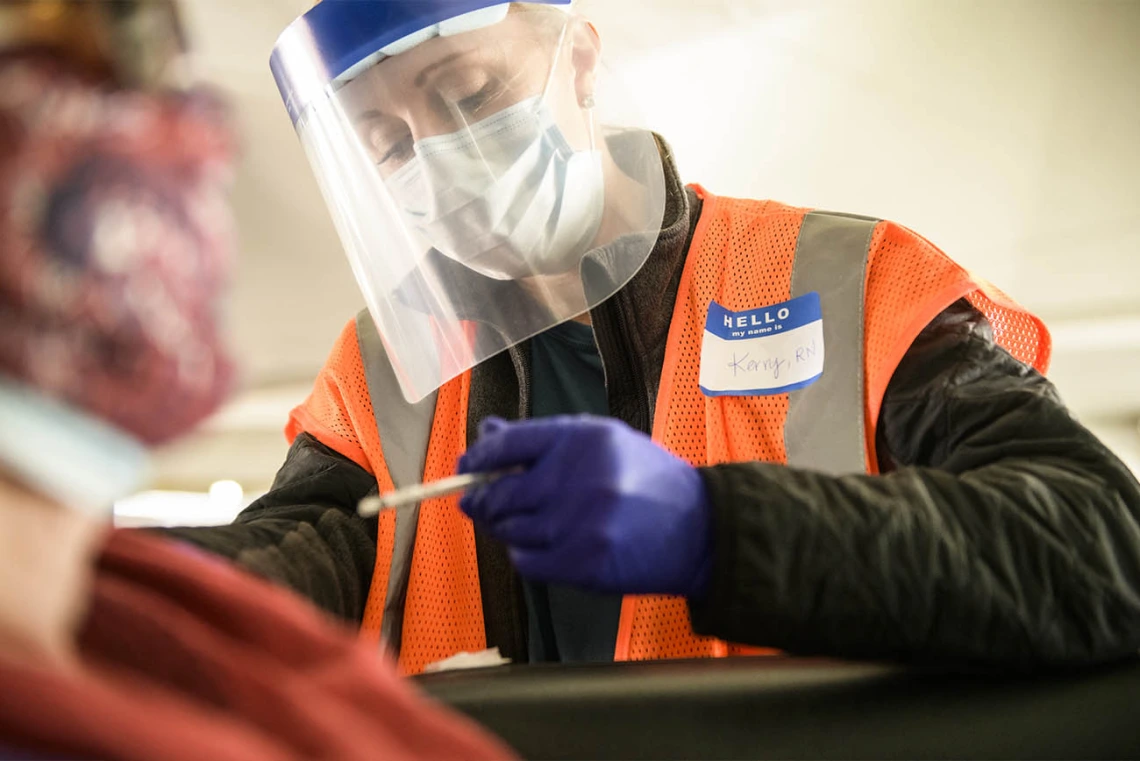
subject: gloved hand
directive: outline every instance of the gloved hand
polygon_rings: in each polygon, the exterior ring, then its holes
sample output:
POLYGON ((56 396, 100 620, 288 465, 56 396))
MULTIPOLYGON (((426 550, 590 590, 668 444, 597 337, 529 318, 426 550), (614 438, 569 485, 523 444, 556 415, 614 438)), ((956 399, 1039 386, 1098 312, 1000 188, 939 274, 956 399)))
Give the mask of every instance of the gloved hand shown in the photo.
POLYGON ((527 470, 468 492, 461 501, 462 510, 479 526, 508 546, 511 559, 521 574, 531 580, 575 585, 596 592, 622 594, 664 594, 700 598, 707 587, 711 569, 711 511, 702 477, 695 468, 618 420, 588 416, 547 418, 511 424, 493 417, 482 424, 479 439, 460 460, 460 473, 480 472, 522 466, 527 470))

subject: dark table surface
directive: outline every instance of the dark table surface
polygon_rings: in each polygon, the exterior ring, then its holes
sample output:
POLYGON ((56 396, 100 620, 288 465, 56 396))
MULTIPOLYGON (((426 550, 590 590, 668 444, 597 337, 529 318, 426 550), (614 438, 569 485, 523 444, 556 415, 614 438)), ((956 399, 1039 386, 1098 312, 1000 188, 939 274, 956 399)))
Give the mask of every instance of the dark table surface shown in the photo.
POLYGON ((430 675, 417 679, 426 692, 479 721, 530 759, 921 759, 926 758, 1045 759, 1140 758, 1140 660, 1080 673, 1031 677, 968 676, 890 666, 783 658, 742 659, 577 666, 524 666, 430 675))

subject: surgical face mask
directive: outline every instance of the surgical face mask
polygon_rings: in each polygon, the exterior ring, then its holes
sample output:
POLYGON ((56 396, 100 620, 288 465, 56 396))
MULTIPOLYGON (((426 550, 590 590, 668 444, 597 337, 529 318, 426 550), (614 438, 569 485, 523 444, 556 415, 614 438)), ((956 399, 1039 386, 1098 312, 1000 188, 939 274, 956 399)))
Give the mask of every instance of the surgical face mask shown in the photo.
POLYGON ((461 131, 416 142, 415 157, 385 182, 410 223, 438 251, 482 274, 495 279, 519 279, 537 275, 559 274, 575 268, 599 231, 605 200, 601 155, 598 150, 576 151, 570 146, 543 99, 531 97, 461 131))

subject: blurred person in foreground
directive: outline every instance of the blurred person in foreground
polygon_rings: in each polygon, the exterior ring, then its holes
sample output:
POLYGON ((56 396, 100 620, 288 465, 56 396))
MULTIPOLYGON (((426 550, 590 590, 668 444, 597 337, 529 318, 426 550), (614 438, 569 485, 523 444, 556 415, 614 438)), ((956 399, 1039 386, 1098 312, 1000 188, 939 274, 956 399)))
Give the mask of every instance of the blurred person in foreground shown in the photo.
POLYGON ((450 717, 411 694, 389 664, 291 595, 245 575, 183 544, 139 532, 110 530, 111 503, 142 484, 149 449, 184 433, 222 402, 234 375, 219 332, 218 313, 233 240, 227 198, 234 146, 221 103, 204 93, 170 87, 183 51, 175 7, 167 1, 144 2, 0 2, 0 757, 195 760, 503 758, 510 753, 461 719, 450 717))
MULTIPOLYGON (((514 660, 562 662, 720 656, 773 648, 793 653, 1020 669, 1084 665, 1135 656, 1140 643, 1140 488, 1126 467, 1071 416, 1046 378, 1051 342, 1042 322, 916 233, 890 221, 722 196, 682 182, 666 142, 640 125, 602 57, 603 36, 565 0, 506 4, 485 0, 325 0, 284 31, 270 59, 281 93, 323 192, 369 309, 343 331, 311 393, 286 424, 292 448, 272 490, 229 526, 176 533, 303 593, 396 653, 406 674, 461 651, 496 647, 514 660), (371 493, 456 473, 510 473, 476 491, 361 517, 356 504, 371 493)), ((702 103, 699 86, 676 94, 706 112, 711 140, 733 103, 702 103)), ((756 97, 743 80, 738 97, 756 97)))

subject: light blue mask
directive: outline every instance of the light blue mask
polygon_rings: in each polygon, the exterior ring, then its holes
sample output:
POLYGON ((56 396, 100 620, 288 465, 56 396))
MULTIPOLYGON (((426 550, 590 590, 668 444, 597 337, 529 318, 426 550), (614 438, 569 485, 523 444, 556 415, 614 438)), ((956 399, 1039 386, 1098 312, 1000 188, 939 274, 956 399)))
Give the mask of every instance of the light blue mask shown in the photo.
POLYGON ((148 450, 132 437, 104 423, 49 398, 24 385, 0 377, 0 468, 13 476, 26 486, 68 508, 90 515, 110 520, 115 501, 139 489, 150 467, 148 450))

